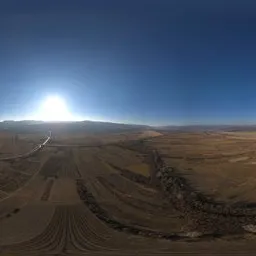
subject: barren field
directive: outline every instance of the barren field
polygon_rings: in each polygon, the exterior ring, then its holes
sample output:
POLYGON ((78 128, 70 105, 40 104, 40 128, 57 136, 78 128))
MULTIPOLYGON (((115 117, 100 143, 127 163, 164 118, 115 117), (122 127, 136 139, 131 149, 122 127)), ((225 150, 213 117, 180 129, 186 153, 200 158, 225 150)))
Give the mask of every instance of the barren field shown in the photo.
POLYGON ((20 154, 23 154, 31 150, 37 145, 44 140, 45 136, 45 134, 20 134, 12 132, 4 131, 0 131, 0 159, 2 158, 20 154))
POLYGON ((256 175, 254 171, 256 160, 256 136, 245 133, 162 133, 151 131, 143 132, 127 132, 95 136, 83 134, 53 134, 52 140, 38 153, 27 158, 8 161, 0 161, 0 255, 161 255, 201 254, 205 255, 248 253, 254 254, 256 247, 254 234, 256 230, 256 175))
POLYGON ((256 202, 256 174, 255 170, 256 158, 256 132, 227 132, 225 133, 195 133, 191 134, 185 133, 176 133, 167 135, 163 137, 152 139, 147 142, 153 148, 157 149, 162 156, 165 162, 169 165, 175 167, 200 190, 202 190, 220 200, 225 200, 231 202, 248 201, 248 203, 256 202))
POLYGON ((157 137, 161 135, 161 133, 154 131, 148 130, 146 131, 130 132, 110 133, 112 134, 106 133, 94 134, 90 132, 91 133, 66 133, 54 134, 51 141, 51 145, 55 146, 56 145, 60 145, 58 146, 64 145, 89 146, 102 145, 120 142, 123 141, 132 140, 143 139, 149 137, 157 137))

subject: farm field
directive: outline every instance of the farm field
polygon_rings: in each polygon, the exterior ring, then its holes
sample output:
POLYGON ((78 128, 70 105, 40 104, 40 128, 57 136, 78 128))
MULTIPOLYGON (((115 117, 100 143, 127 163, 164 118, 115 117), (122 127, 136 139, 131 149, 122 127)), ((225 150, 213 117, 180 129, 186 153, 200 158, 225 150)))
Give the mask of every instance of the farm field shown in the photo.
POLYGON ((4 131, 0 131, 0 159, 2 158, 20 154, 23 154, 31 150, 39 144, 46 138, 45 134, 21 134, 13 132, 4 131))
POLYGON ((256 161, 256 134, 221 132, 209 133, 140 131, 99 135, 54 133, 50 142, 39 152, 26 158, 9 161, 0 161, 0 255, 139 255, 164 255, 201 254, 214 255, 221 253, 247 252, 253 255, 255 251, 256 213, 256 175, 254 170, 256 161))

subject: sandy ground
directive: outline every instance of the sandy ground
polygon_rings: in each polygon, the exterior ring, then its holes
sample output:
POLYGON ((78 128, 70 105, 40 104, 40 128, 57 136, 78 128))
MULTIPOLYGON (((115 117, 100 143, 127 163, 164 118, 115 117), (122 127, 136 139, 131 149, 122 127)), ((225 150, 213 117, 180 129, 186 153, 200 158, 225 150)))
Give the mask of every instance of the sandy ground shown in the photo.
MULTIPOLYGON (((178 255, 192 253, 206 255, 212 255, 228 253, 233 254, 241 252, 254 255, 256 247, 254 234, 249 232, 235 233, 226 233, 219 237, 196 236, 196 229, 191 229, 191 218, 197 220, 197 215, 189 216, 189 212, 181 212, 179 208, 186 209, 186 205, 182 204, 182 195, 178 195, 176 199, 179 205, 173 204, 166 196, 166 191, 151 177, 157 174, 154 170, 153 162, 148 152, 143 152, 145 144, 150 150, 157 149, 167 165, 176 168, 179 175, 183 176, 202 192, 213 194, 216 199, 223 200, 229 203, 235 201, 245 201, 256 202, 255 192, 256 176, 252 162, 256 162, 255 145, 249 140, 240 137, 246 135, 220 134, 206 134, 202 133, 192 134, 169 134, 161 136, 157 133, 146 131, 144 135, 135 135, 136 139, 147 138, 142 146, 131 143, 127 148, 122 144, 99 146, 88 148, 67 147, 63 148, 45 148, 36 160, 36 170, 26 177, 25 186, 19 185, 0 201, 0 255, 40 255, 55 255, 67 253, 71 255, 138 255, 171 255, 178 255)), ((2 170, 9 168, 25 172, 30 164, 31 159, 27 159, 23 164, 2 165, 2 170)), ((109 136, 108 141, 120 141, 115 138, 109 136)), ((72 145, 76 141, 69 139, 72 145)), ((129 138, 135 138, 128 134, 129 138)), ((64 139, 63 144, 68 142, 64 139)))
POLYGON ((9 132, 0 132, 0 158, 11 156, 19 154, 23 154, 30 151, 32 149, 41 142, 42 139, 45 138, 45 134, 36 134, 38 135, 29 134, 23 135, 25 134, 17 134, 9 132))
POLYGON ((127 141, 148 138, 153 137, 157 137, 163 135, 160 133, 155 131, 147 130, 148 131, 144 131, 134 132, 135 131, 127 132, 119 132, 108 134, 109 133, 104 133, 96 134, 94 135, 90 133, 86 134, 87 133, 69 134, 58 134, 53 136, 51 144, 55 144, 62 145, 62 144, 67 145, 69 144, 74 145, 99 145, 119 142, 122 141, 127 141))
POLYGON ((254 162, 256 162, 256 145, 253 140, 247 140, 253 137, 251 134, 241 133, 214 133, 209 135, 202 133, 192 134, 180 133, 177 133, 153 139, 148 142, 149 146, 156 148, 163 154, 166 162, 180 170, 197 187, 203 190, 207 193, 212 194, 220 200, 245 201, 256 202, 256 190, 255 182, 256 176, 254 162))
POLYGON ((30 239, 41 233, 47 225, 52 217, 54 210, 54 205, 36 204, 30 204, 22 208, 23 209, 18 212, 11 217, 3 219, 1 222, 0 237, 0 246, 4 244, 13 244, 18 242, 22 242, 30 239))
POLYGON ((66 205, 79 203, 80 201, 76 191, 76 185, 74 180, 67 178, 60 178, 56 180, 55 180, 50 194, 49 201, 49 202, 59 204, 66 204, 66 205))

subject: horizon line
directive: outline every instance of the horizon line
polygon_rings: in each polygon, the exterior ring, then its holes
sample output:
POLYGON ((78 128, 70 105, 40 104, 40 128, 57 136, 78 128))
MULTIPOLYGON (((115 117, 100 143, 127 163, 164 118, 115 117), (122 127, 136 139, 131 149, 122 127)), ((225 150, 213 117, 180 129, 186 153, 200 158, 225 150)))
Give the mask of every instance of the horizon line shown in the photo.
POLYGON ((9 122, 33 122, 52 123, 72 123, 91 122, 108 123, 115 124, 134 125, 140 126, 159 127, 177 127, 196 126, 244 126, 256 126, 256 122, 254 123, 217 123, 213 124, 205 123, 198 123, 178 124, 150 124, 136 123, 132 123, 117 121, 96 120, 91 120, 87 119, 83 120, 75 120, 67 121, 69 120, 59 121, 49 121, 30 119, 21 119, 19 120, 8 119, 4 120, 0 120, 0 123, 9 122))

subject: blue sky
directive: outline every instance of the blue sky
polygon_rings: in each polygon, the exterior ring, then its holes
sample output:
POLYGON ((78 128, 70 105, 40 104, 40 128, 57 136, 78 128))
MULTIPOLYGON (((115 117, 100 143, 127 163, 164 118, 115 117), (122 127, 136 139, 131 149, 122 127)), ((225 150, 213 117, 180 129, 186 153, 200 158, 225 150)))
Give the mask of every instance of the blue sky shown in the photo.
POLYGON ((64 98, 71 112, 86 119, 95 119, 133 123, 162 124, 219 123, 256 123, 256 47, 256 17, 254 12, 256 5, 253 1, 153 1, 149 0, 127 1, 75 1, 60 0, 28 1, 8 1, 2 0, 0 4, 0 120, 12 118, 20 119, 36 114, 40 102, 46 97, 54 94, 64 98))

